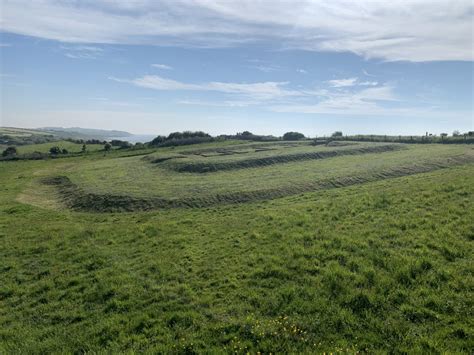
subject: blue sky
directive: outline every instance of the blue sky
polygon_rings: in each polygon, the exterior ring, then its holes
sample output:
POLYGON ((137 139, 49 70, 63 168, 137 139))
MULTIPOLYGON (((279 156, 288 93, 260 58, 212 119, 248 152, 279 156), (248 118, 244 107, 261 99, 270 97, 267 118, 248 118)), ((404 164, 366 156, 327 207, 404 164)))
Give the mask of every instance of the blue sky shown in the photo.
POLYGON ((417 134, 473 130, 473 7, 470 1, 408 1, 395 4, 373 1, 348 2, 342 1, 208 1, 204 0, 146 1, 42 1, 4 0, 0 8, 1 94, 0 125, 26 127, 58 126, 120 129, 143 134, 164 134, 179 130, 202 130, 215 134, 249 130, 256 133, 280 135, 287 131, 296 130, 311 136, 326 135, 338 129, 346 133, 417 134))

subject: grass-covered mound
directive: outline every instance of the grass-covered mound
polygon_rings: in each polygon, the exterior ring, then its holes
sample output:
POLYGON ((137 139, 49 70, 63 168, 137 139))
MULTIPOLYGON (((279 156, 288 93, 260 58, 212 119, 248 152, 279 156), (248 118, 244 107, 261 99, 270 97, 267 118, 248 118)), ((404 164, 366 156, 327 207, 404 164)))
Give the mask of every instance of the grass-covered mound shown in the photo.
POLYGON ((137 197, 125 195, 105 194, 100 194, 88 192, 71 182, 67 176, 59 176, 44 178, 41 183, 54 186, 59 191, 61 199, 67 207, 80 211, 101 212, 140 211, 156 209, 192 207, 197 208, 210 207, 223 204, 243 203, 274 199, 311 191, 338 188, 380 180, 423 173, 469 163, 474 163, 474 155, 466 155, 462 156, 455 156, 444 159, 438 159, 418 164, 396 165, 391 167, 369 172, 361 172, 357 175, 341 176, 332 178, 328 177, 305 183, 285 184, 279 187, 248 191, 241 191, 209 194, 175 198, 166 198, 158 196, 142 197, 137 197))
MULTIPOLYGON (((198 207, 240 202, 245 202, 269 199, 337 186, 343 186, 432 170, 472 161, 474 157, 474 150, 468 146, 438 145, 406 145, 401 150, 353 155, 345 155, 324 159, 315 159, 296 161, 244 169, 228 170, 197 174, 177 172, 166 166, 175 164, 179 161, 197 163, 210 159, 216 162, 231 162, 258 156, 280 155, 278 146, 270 151, 257 152, 247 146, 233 147, 210 144, 199 148, 201 153, 206 149, 214 149, 216 153, 223 148, 246 153, 231 155, 217 155, 205 158, 198 154, 198 148, 161 148, 154 151, 137 151, 140 155, 117 151, 78 158, 69 158, 64 160, 64 164, 58 164, 61 168, 50 168, 34 180, 38 182, 43 178, 66 176, 75 187, 81 199, 67 197, 68 204, 83 210, 88 208, 86 201, 92 201, 90 210, 98 210, 97 206, 109 206, 105 210, 119 206, 115 210, 128 210, 191 206, 198 207), (164 159, 161 163, 151 164, 148 159, 164 159), (79 205, 73 201, 82 201, 79 205)), ((300 145, 283 150, 304 153, 334 151, 335 147, 313 147, 306 145, 300 145)), ((353 149, 353 146, 339 149, 353 149)), ((38 183, 35 188, 41 188, 38 183)))
MULTIPOLYGON (((391 145, 380 145, 348 149, 311 151, 299 153, 287 154, 274 154, 264 157, 252 157, 245 159, 230 161, 198 162, 189 162, 185 163, 177 162, 166 166, 171 169, 178 172, 203 173, 248 168, 254 168, 278 164, 301 161, 308 160, 317 160, 349 155, 358 155, 372 153, 378 153, 394 151, 404 149, 403 145, 389 144, 391 145)), ((222 155, 240 154, 240 152, 226 150, 222 155)), ((273 150, 272 149, 256 149, 255 153, 259 152, 273 150)), ((158 163, 165 161, 158 158, 151 162, 158 163)))

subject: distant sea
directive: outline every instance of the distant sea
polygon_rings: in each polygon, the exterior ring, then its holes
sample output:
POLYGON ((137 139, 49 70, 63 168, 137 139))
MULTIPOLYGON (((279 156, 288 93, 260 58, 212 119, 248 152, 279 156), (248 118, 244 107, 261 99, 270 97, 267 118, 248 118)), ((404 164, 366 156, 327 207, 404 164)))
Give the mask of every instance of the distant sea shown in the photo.
POLYGON ((120 140, 127 141, 131 143, 145 143, 150 141, 154 139, 157 135, 130 135, 132 136, 122 137, 114 137, 106 139, 109 140, 115 139, 120 140))

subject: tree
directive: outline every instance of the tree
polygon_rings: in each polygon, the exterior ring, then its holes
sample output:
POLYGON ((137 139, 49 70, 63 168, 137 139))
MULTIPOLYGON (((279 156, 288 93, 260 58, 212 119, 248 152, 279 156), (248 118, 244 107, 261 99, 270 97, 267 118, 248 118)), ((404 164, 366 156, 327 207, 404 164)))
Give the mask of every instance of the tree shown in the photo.
POLYGON ((332 137, 342 137, 343 135, 344 134, 340 131, 335 131, 332 135, 332 137))
POLYGON ((49 151, 51 155, 56 155, 61 154, 61 150, 58 146, 55 146, 51 147, 49 151))
POLYGON ((459 130, 454 130, 452 134, 454 137, 459 136, 461 135, 459 130))
POLYGON ((241 133, 236 134, 239 135, 241 135, 243 137, 250 137, 254 135, 249 131, 245 131, 241 133))
POLYGON ((17 149, 15 147, 11 146, 9 147, 8 147, 2 152, 2 156, 5 157, 10 156, 17 155, 17 149))
POLYGON ((68 150, 64 148, 62 150, 62 154, 68 154, 68 150))
POLYGON ((153 139, 150 143, 150 145, 154 146, 164 143, 166 141, 166 137, 164 136, 159 135, 153 139))
POLYGON ((107 152, 111 150, 112 146, 110 143, 106 143, 104 146, 104 150, 107 152))
POLYGON ((82 147, 81 151, 82 153, 86 153, 87 149, 86 144, 83 144, 82 147))
POLYGON ((295 141, 297 140, 304 139, 305 137, 302 133, 296 132, 287 132, 282 136, 283 140, 295 141))

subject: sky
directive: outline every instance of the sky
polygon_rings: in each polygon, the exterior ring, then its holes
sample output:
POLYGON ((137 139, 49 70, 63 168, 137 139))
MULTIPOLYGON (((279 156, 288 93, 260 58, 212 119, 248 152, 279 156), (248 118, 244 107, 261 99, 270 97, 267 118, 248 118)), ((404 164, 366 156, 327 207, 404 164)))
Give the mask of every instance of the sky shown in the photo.
POLYGON ((473 64, 474 8, 472 1, 418 1, 264 0, 69 0, 1 0, 0 8, 0 125, 31 128, 50 126, 117 129, 139 134, 167 134, 174 131, 201 130, 214 134, 231 134, 248 130, 254 133, 280 135, 288 131, 298 131, 312 137, 328 135, 337 130, 350 134, 419 134, 474 130, 473 102, 474 98, 473 64))

